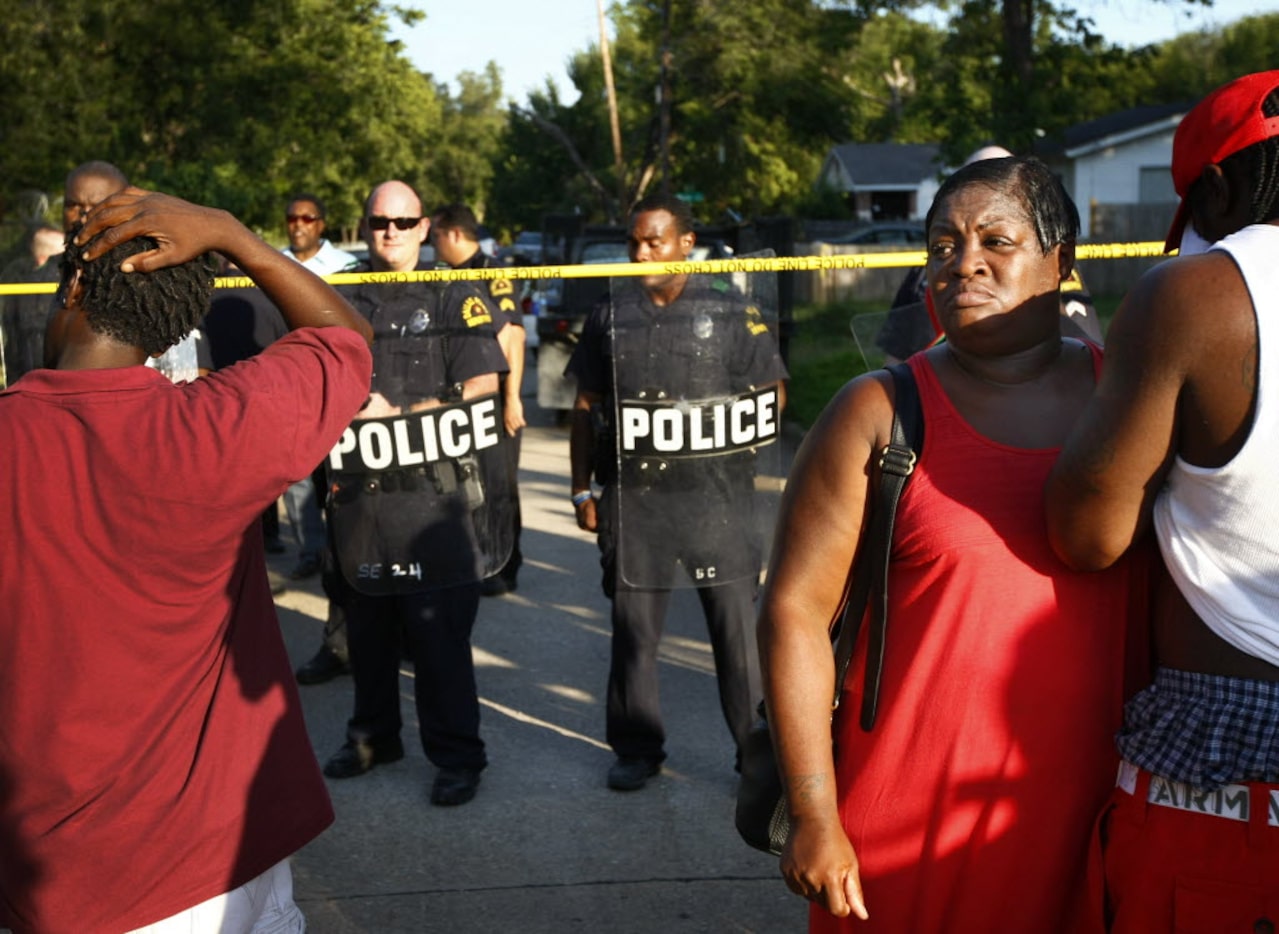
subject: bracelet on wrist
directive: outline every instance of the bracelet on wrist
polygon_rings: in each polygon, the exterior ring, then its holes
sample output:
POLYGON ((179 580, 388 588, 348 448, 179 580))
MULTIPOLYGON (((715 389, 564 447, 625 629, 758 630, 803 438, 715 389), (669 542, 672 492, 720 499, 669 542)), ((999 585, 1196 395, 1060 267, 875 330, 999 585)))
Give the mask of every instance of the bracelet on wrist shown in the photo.
POLYGON ((592 493, 588 490, 584 490, 573 493, 571 497, 572 504, 575 508, 592 499, 592 493))

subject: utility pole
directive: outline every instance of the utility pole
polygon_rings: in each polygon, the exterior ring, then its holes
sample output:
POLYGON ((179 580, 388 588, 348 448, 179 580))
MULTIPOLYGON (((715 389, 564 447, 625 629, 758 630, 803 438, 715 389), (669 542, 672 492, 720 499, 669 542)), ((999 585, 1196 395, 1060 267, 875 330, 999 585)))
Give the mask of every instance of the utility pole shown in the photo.
POLYGON ((659 100, 659 140, 661 171, 661 193, 665 196, 669 196, 671 191, 669 138, 670 134, 670 87, 669 68, 671 56, 670 47, 670 0, 664 0, 662 42, 660 53, 660 82, 658 90, 659 100))
POLYGON ((620 126, 606 24, 603 0, 596 0, 600 34, 600 46, 609 113, 615 164, 616 181, 618 196, 618 216, 625 216, 628 207, 626 194, 627 190, 621 141, 620 126))

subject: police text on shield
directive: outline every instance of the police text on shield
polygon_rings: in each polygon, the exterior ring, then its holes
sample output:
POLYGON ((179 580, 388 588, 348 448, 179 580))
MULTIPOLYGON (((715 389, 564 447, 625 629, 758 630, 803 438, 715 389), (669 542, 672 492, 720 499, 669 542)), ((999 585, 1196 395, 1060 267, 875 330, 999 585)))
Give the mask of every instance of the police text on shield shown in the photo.
POLYGON ((347 428, 329 455, 329 465, 336 472, 358 473, 419 466, 451 460, 497 445, 501 437, 501 421, 496 394, 394 417, 358 421, 347 428))

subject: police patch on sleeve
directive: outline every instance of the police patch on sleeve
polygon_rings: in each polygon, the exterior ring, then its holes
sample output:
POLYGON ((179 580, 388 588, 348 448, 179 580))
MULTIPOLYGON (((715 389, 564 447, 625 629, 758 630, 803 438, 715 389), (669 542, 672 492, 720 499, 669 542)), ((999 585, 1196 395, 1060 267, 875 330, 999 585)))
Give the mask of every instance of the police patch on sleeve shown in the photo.
POLYGON ((513 293, 513 285, 510 279, 496 279, 491 281, 489 287, 491 295, 495 297, 503 295, 509 295, 513 293))
POLYGON ((462 319, 468 327, 474 327, 491 324, 491 317, 488 307, 479 296, 471 296, 466 299, 461 308, 462 319))
POLYGON ((748 305, 745 311, 747 329, 751 335, 756 336, 768 333, 768 328, 759 309, 753 305, 748 305))

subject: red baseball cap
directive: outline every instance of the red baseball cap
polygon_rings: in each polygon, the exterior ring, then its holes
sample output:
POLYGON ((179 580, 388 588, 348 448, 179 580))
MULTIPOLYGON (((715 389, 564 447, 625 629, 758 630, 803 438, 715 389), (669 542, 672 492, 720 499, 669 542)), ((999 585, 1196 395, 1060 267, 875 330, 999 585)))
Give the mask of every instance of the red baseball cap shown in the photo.
POLYGON ((1165 243, 1165 253, 1178 247, 1189 216, 1186 199, 1190 187, 1208 165, 1217 164, 1232 155, 1258 142, 1279 135, 1279 113, 1267 117, 1261 105, 1271 93, 1279 89, 1279 69, 1243 76, 1214 90, 1185 115, 1175 132, 1171 171, 1175 189, 1181 200, 1165 243))

